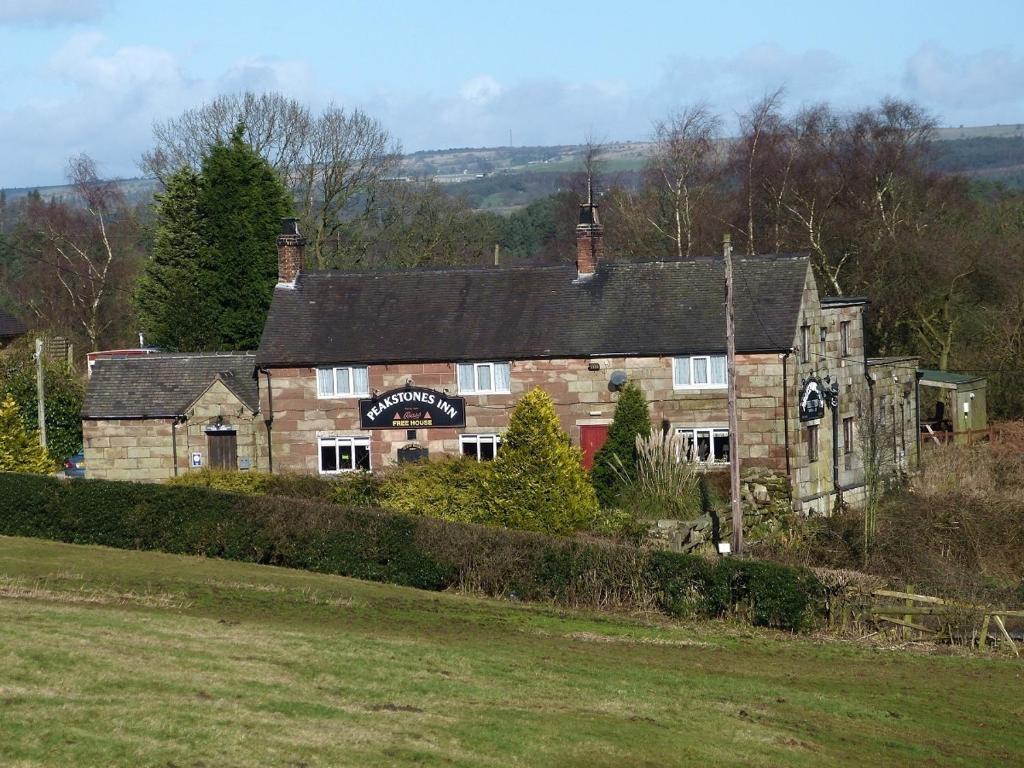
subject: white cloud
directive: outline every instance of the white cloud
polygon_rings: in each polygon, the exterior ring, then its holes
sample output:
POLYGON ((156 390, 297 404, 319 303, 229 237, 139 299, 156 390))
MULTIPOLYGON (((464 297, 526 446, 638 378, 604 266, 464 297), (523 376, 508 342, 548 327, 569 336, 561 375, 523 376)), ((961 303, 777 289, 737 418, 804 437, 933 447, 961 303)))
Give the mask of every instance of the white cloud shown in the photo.
POLYGON ((491 102, 500 95, 504 89, 496 79, 489 75, 478 75, 465 83, 460 90, 460 95, 464 101, 474 104, 483 105, 491 102))
POLYGON ((51 71, 60 78, 75 84, 84 90, 96 89, 108 92, 119 93, 180 86, 185 80, 177 59, 171 52, 158 48, 143 46, 125 46, 108 53, 103 50, 105 39, 100 33, 87 32, 74 35, 52 56, 50 63, 51 71))
POLYGON ((942 114, 950 122, 972 122, 980 119, 989 122, 1008 122, 1007 115, 1018 122, 1024 115, 1024 58, 1002 50, 987 50, 969 54, 956 54, 934 42, 921 47, 907 61, 903 81, 909 94, 942 114))
POLYGON ((0 4, 0 26, 55 26, 93 21, 99 19, 104 13, 108 4, 105 0, 3 0, 0 4))

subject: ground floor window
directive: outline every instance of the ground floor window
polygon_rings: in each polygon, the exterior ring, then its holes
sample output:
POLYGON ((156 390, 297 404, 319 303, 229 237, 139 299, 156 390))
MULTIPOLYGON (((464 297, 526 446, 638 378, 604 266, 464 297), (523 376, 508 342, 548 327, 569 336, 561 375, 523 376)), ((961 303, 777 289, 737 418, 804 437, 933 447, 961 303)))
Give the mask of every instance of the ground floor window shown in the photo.
POLYGON ((460 449, 463 456, 474 458, 479 461, 494 461, 502 439, 496 434, 462 434, 460 438, 460 449))
POLYGON ((358 470, 370 471, 370 441, 369 437, 351 436, 343 437, 327 437, 319 438, 319 471, 324 474, 347 472, 358 470))
POLYGON ((679 427, 675 430, 682 442, 681 454, 688 461, 695 461, 709 463, 729 463, 729 431, 725 428, 703 428, 679 427))

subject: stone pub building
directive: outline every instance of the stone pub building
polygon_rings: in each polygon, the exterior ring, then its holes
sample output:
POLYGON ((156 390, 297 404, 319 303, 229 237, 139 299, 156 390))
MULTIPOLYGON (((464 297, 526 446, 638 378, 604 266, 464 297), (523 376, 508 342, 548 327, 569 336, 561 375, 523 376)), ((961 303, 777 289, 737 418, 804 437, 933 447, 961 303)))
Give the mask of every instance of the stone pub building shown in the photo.
MULTIPOLYGON (((588 466, 608 433, 619 385, 628 380, 640 386, 650 403, 652 422, 681 435, 689 457, 711 467, 729 464, 725 350, 724 261, 716 257, 640 263, 604 261, 602 228, 596 204, 581 206, 575 265, 424 269, 377 272, 303 271, 304 240, 290 219, 279 239, 279 279, 255 362, 269 467, 276 471, 328 474, 381 468, 407 457, 464 455, 487 461, 498 453, 511 409, 524 392, 539 386, 552 396, 563 428, 581 448, 588 466)), ((862 429, 884 427, 901 436, 888 463, 897 466, 913 459, 917 443, 915 359, 867 360, 864 353, 863 315, 866 299, 820 298, 807 256, 777 255, 734 259, 740 463, 788 473, 799 508, 826 512, 839 489, 855 503, 864 486, 862 429)))

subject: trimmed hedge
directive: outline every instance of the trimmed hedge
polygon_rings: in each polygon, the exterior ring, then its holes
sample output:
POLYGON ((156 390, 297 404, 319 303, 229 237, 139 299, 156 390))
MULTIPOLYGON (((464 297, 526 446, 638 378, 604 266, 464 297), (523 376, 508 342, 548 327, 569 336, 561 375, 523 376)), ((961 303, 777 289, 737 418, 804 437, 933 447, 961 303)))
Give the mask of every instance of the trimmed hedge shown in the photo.
POLYGON ((716 560, 587 540, 496 528, 276 496, 247 496, 205 488, 91 480, 64 481, 46 476, 0 473, 0 534, 46 538, 66 542, 199 555, 303 569, 434 590, 456 588, 515 599, 551 601, 565 605, 636 610, 657 609, 675 617, 740 615, 756 625, 798 630, 806 627, 825 611, 821 585, 809 570, 762 562, 733 559, 716 560))

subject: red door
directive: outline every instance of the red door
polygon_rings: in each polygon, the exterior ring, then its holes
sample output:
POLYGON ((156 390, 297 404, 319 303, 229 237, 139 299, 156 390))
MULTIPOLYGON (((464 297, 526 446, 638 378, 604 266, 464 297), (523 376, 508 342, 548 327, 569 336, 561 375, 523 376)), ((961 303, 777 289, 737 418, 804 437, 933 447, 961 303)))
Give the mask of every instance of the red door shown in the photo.
POLYGON ((583 468, 589 471, 593 465, 595 455, 605 442, 608 435, 609 425, 580 425, 580 443, 583 453, 582 462, 583 468))

